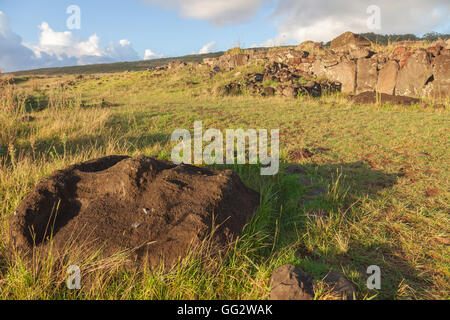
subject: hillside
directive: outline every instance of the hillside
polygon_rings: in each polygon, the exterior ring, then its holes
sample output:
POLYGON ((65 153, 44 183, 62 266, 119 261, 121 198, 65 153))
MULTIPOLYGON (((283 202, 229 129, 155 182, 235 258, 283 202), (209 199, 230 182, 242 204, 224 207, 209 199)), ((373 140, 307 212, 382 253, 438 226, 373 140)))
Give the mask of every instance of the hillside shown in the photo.
POLYGON ((20 71, 11 73, 16 76, 27 75, 47 75, 70 74, 84 74, 107 73, 111 73, 129 71, 140 71, 155 67, 166 65, 171 62, 176 60, 186 62, 184 63, 193 62, 201 62, 205 58, 212 58, 221 56, 224 52, 216 52, 214 53, 189 55, 178 57, 174 57, 155 59, 138 61, 128 62, 121 62, 106 64, 99 64, 76 66, 37 69, 20 71))
MULTIPOLYGON (((127 62, 123 62, 104 64, 98 64, 77 66, 50 68, 46 68, 30 70, 26 70, 10 73, 17 76, 26 75, 46 75, 69 74, 82 74, 109 73, 129 71, 138 71, 165 65, 170 62, 178 60, 186 63, 191 62, 202 62, 204 58, 215 58, 224 54, 223 51, 205 54, 196 54, 177 57, 172 57, 148 60, 127 62)), ((440 39, 445 40, 450 39, 450 34, 428 33, 421 37, 411 34, 401 34, 383 35, 372 33, 365 33, 360 34, 374 43, 383 45, 392 44, 402 41, 421 41, 432 42, 440 39)), ((251 48, 254 50, 266 50, 269 48, 251 48)), ((325 47, 330 47, 330 42, 324 44, 325 47)), ((281 46, 278 48, 287 48, 293 46, 281 46)))

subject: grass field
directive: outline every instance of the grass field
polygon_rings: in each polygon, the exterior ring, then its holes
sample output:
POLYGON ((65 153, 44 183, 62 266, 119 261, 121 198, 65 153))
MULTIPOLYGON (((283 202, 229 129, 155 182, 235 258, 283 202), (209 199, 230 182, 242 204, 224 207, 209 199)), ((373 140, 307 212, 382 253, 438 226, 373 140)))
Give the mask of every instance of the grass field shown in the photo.
POLYGON ((16 79, 16 84, 2 86, 0 105, 0 299, 267 299, 270 293, 269 282, 271 271, 278 266, 291 262, 312 274, 318 285, 317 299, 332 299, 321 281, 328 271, 335 270, 343 273, 357 288, 357 299, 450 299, 449 149, 449 109, 391 106, 351 106, 343 95, 326 96, 319 99, 239 96, 235 97, 218 97, 213 94, 217 86, 239 78, 235 74, 238 70, 244 74, 258 68, 239 69, 211 77, 205 66, 192 71, 189 67, 160 73, 145 71, 86 76, 77 80, 74 75, 16 79), (8 218, 37 181, 70 164, 111 154, 150 155, 169 160, 172 147, 170 136, 174 128, 192 129, 195 120, 202 120, 204 129, 251 128, 280 129, 281 171, 274 177, 261 177, 257 166, 232 166, 247 185, 261 193, 261 204, 254 218, 227 258, 202 261, 194 250, 184 262, 168 273, 160 270, 127 271, 122 268, 123 255, 102 260, 85 256, 81 262, 73 256, 62 264, 43 256, 33 266, 7 254, 8 218), (70 291, 64 286, 67 266, 76 261, 89 283, 82 291, 70 291), (300 207, 296 203, 311 188, 299 183, 298 178, 310 178, 315 186, 327 186, 327 193, 300 207), (382 290, 367 290, 366 285, 368 265, 379 265, 382 273, 382 290), (304 176, 289 174, 283 169, 292 162, 305 166, 304 176), (321 209, 329 214, 329 218, 317 219, 308 214, 321 209), (303 157, 303 149, 308 149, 313 156, 303 157))

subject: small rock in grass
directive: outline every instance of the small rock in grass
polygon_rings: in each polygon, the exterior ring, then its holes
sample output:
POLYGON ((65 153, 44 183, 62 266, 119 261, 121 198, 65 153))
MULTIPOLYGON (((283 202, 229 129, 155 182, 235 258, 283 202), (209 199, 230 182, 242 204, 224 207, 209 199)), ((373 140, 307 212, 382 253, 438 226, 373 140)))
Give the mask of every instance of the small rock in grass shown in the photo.
POLYGON ((274 270, 271 277, 271 287, 270 300, 313 300, 314 296, 313 287, 313 283, 311 275, 310 275, 299 268, 292 265, 284 265, 274 270))
POLYGON ((339 272, 331 271, 326 276, 324 279, 325 283, 332 287, 332 292, 340 297, 340 298, 348 300, 353 300, 356 293, 353 284, 349 281, 339 272))
POLYGON ((271 87, 266 87, 264 90, 262 95, 265 96, 273 96, 275 93, 275 89, 271 87))

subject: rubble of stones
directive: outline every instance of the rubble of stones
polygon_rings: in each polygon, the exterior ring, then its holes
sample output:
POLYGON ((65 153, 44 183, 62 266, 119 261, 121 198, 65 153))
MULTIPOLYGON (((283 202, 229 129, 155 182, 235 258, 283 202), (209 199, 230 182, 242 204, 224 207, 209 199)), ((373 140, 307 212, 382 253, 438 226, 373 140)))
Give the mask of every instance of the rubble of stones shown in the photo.
MULTIPOLYGON (((329 47, 325 48, 322 43, 307 41, 295 47, 267 48, 260 48, 230 51, 217 58, 205 58, 201 65, 208 68, 207 77, 212 78, 218 73, 231 71, 238 67, 249 65, 264 66, 262 73, 252 73, 242 76, 241 72, 235 73, 240 78, 218 88, 218 95, 239 95, 245 91, 254 95, 296 97, 303 94, 318 98, 321 94, 339 91, 352 96, 368 92, 377 93, 393 96, 443 98, 450 96, 450 41, 439 40, 427 47, 425 42, 404 41, 388 46, 376 46, 363 36, 347 32, 332 40, 329 47)), ((164 66, 153 68, 154 76, 161 76, 160 71, 188 67, 195 71, 200 64, 175 60, 164 66)))
POLYGON ((422 44, 410 41, 397 42, 395 46, 385 47, 381 46, 377 47, 364 37, 348 32, 333 40, 329 48, 323 48, 322 44, 309 41, 303 43, 296 47, 290 47, 275 49, 249 49, 237 54, 226 54, 217 58, 204 58, 203 63, 216 70, 229 70, 252 63, 266 66, 264 73, 256 73, 247 75, 244 83, 233 82, 223 89, 225 93, 231 89, 231 95, 245 88, 251 93, 266 95, 278 94, 285 96, 296 96, 300 93, 306 93, 312 96, 320 96, 320 92, 327 91, 332 92, 337 90, 349 94, 359 94, 365 92, 377 92, 390 95, 416 97, 431 97, 440 98, 450 96, 450 41, 437 41, 427 48, 422 44), (280 84, 276 87, 263 87, 262 83, 268 79, 280 84), (317 81, 317 79, 328 79, 325 81, 317 81), (373 48, 378 48, 379 52, 375 52, 373 48))
POLYGON ((260 94, 263 96, 275 94, 288 97, 296 97, 299 95, 309 95, 313 97, 320 97, 324 93, 336 92, 341 90, 341 85, 336 82, 326 80, 320 81, 314 81, 312 76, 298 69, 294 66, 289 66, 283 63, 274 62, 266 68, 264 73, 262 74, 255 73, 246 75, 246 89, 253 94, 260 94), (275 87, 277 88, 269 87, 264 88, 262 84, 265 80, 269 80, 273 82, 282 83, 275 87))

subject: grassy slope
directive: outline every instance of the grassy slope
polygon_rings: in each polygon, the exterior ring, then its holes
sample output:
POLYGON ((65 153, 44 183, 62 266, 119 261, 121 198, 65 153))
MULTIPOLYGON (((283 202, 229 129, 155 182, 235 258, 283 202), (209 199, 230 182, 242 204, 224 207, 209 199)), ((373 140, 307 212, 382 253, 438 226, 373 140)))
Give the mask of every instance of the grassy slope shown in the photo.
MULTIPOLYGON (((377 106, 350 106, 342 96, 332 96, 314 100, 305 97, 297 99, 251 97, 247 96, 216 98, 210 89, 231 79, 236 71, 217 75, 210 80, 206 68, 194 72, 186 68, 180 70, 171 70, 159 77, 145 71, 86 78, 77 82, 72 75, 62 78, 34 79, 21 83, 19 87, 38 92, 42 87, 51 98, 53 108, 30 113, 37 120, 28 123, 20 120, 24 112, 1 112, 0 117, 0 212, 1 218, 0 249, 0 298, 59 298, 234 299, 264 299, 268 297, 270 272, 276 267, 286 263, 296 264, 312 274, 322 288, 320 279, 331 269, 342 272, 358 287, 358 298, 449 298, 449 174, 448 165, 449 135, 449 114, 447 110, 424 109, 419 107, 377 106), (69 164, 110 154, 153 155, 168 159, 171 151, 170 135, 175 128, 193 129, 194 120, 203 120, 203 128, 280 128, 282 167, 294 162, 304 165, 315 184, 328 186, 328 193, 304 208, 297 208, 297 201, 308 189, 283 170, 276 177, 260 177, 258 168, 246 166, 233 167, 249 186, 261 192, 261 205, 254 220, 237 246, 224 261, 214 260, 204 263, 193 253, 185 264, 169 273, 158 272, 132 273, 121 270, 120 262, 109 260, 95 261, 72 257, 62 267, 47 257, 41 268, 26 266, 18 260, 6 259, 7 219, 38 180, 69 164), (89 289, 79 292, 69 291, 62 285, 65 280, 67 265, 72 263, 82 265, 83 279, 89 279, 89 289), (379 292, 367 290, 365 269, 370 265, 379 265, 382 271, 382 288, 379 292), (332 218, 325 220, 307 218, 305 213, 320 208, 329 212, 332 218), (315 154, 311 159, 301 159, 294 155, 299 148, 307 148, 315 154), (75 86, 64 89, 55 89, 60 81, 75 80, 75 86)), ((319 290, 318 299, 330 298, 327 292, 319 290)))
POLYGON ((109 63, 105 64, 97 64, 76 66, 49 68, 44 68, 32 70, 14 72, 12 74, 16 76, 29 75, 51 75, 74 74, 84 74, 105 73, 109 73, 129 71, 139 71, 154 67, 166 65, 173 61, 196 62, 200 63, 205 58, 213 58, 221 56, 224 52, 214 52, 216 53, 185 55, 180 57, 164 58, 138 61, 109 63))

